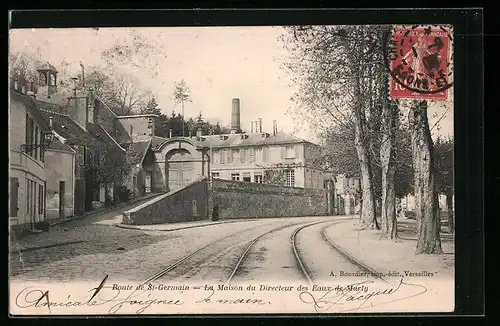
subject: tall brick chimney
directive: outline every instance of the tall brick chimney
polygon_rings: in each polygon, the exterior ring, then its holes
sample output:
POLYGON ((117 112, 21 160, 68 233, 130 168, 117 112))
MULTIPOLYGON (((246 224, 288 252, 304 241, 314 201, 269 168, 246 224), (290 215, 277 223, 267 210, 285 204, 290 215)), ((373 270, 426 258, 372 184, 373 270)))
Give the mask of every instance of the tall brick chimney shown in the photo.
POLYGON ((240 121, 240 99, 236 98, 232 98, 232 105, 231 126, 231 133, 239 133, 241 132, 240 121))

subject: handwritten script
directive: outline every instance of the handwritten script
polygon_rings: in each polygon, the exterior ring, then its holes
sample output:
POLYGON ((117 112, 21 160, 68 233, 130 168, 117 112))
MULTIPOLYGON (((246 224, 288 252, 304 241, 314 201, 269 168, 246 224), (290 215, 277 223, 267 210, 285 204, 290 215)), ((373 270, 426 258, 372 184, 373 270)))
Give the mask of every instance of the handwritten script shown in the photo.
POLYGON ((326 291, 313 292, 303 291, 299 293, 299 299, 304 303, 313 306, 316 312, 323 313, 330 311, 337 307, 344 312, 355 312, 368 307, 372 307, 393 302, 400 301, 421 295, 428 291, 425 286, 410 283, 401 278, 398 284, 392 287, 382 289, 374 291, 369 291, 367 285, 374 282, 368 280, 351 284, 344 287, 326 291), (373 303, 374 298, 391 297, 388 301, 373 303), (405 294, 398 296, 404 290, 414 290, 409 294, 405 294))

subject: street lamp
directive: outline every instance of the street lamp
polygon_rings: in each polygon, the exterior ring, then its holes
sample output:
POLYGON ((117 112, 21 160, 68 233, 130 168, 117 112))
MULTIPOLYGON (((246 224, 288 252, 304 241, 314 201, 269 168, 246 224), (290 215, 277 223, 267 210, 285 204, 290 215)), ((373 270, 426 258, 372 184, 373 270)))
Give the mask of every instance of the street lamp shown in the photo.
POLYGON ((51 145, 54 139, 54 135, 51 129, 43 132, 43 137, 41 140, 40 144, 25 144, 21 145, 21 150, 26 153, 29 152, 33 151, 35 149, 40 147, 45 148, 51 145))

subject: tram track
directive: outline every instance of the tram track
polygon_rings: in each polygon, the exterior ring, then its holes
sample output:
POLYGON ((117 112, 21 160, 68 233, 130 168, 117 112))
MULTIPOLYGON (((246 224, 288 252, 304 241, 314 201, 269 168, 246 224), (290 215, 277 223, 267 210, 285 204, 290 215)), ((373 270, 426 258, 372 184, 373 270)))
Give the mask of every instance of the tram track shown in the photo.
MULTIPOLYGON (((313 282, 311 272, 307 268, 305 264, 303 259, 300 254, 297 243, 297 234, 302 230, 308 227, 319 224, 320 222, 317 223, 309 224, 296 229, 292 234, 290 239, 292 246, 294 254, 295 259, 299 267, 302 274, 311 286, 313 282)), ((323 229, 323 230, 332 225, 338 224, 349 220, 351 219, 344 219, 346 220, 328 221, 331 223, 323 229)))
MULTIPOLYGON (((226 250, 228 246, 224 246, 223 242, 247 232, 254 232, 255 228, 251 229, 247 229, 236 232, 211 242, 196 250, 182 257, 145 280, 141 283, 144 285, 159 279, 163 277, 167 274, 176 270, 184 264, 186 264, 197 255, 213 247, 221 247, 224 249, 219 249, 214 253, 209 254, 209 256, 213 256, 220 252, 226 250)), ((295 226, 306 222, 296 222, 298 223, 283 225, 285 226, 276 227, 259 235, 259 236, 251 240, 244 251, 244 255, 241 256, 237 264, 239 266, 250 249, 258 240, 267 235, 285 228, 295 226)), ((233 272, 231 272, 229 282, 236 273, 237 268, 233 268, 233 272)), ((260 225, 261 228, 269 227, 269 225, 260 225)), ((203 259, 197 264, 200 264, 208 259, 203 259)))

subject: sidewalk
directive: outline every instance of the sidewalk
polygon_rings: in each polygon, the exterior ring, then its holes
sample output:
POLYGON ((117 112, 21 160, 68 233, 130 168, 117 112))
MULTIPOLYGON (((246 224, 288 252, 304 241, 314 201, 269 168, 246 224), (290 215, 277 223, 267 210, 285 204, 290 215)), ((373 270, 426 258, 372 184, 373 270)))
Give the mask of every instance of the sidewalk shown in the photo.
POLYGON ((161 195, 163 193, 152 193, 147 195, 135 198, 127 202, 121 203, 117 205, 112 207, 108 207, 86 212, 80 215, 77 215, 61 218, 56 219, 49 221, 51 227, 55 226, 74 220, 78 219, 82 219, 86 217, 93 216, 100 214, 104 214, 111 211, 128 206, 137 204, 140 202, 144 202, 157 196, 161 195))
POLYGON ((359 230, 359 220, 340 223, 326 229, 326 235, 342 252, 365 265, 369 269, 381 273, 388 273, 392 271, 409 271, 413 272, 428 271, 434 273, 440 277, 448 277, 452 279, 454 275, 454 242, 447 234, 442 234, 442 247, 444 254, 440 255, 428 255, 424 254, 418 255, 414 254, 416 246, 416 236, 411 221, 398 221, 401 239, 395 240, 381 239, 381 232, 376 230, 359 230))
POLYGON ((14 234, 10 234, 10 244, 9 248, 11 253, 20 251, 27 252, 39 249, 55 247, 64 245, 91 241, 95 238, 102 234, 109 236, 116 236, 112 231, 117 229, 110 226, 121 222, 121 216, 123 212, 152 198, 159 195, 161 195, 156 193, 134 199, 128 202, 112 207, 89 212, 85 214, 62 219, 54 220, 50 228, 47 232, 43 232, 28 234, 18 239, 15 238, 14 234))
POLYGON ((216 221, 208 220, 204 220, 185 222, 180 222, 170 223, 151 225, 136 225, 120 224, 116 224, 115 226, 126 229, 131 229, 145 231, 174 231, 191 228, 207 226, 225 223, 232 223, 250 221, 258 220, 258 218, 247 218, 243 219, 229 219, 216 221))

